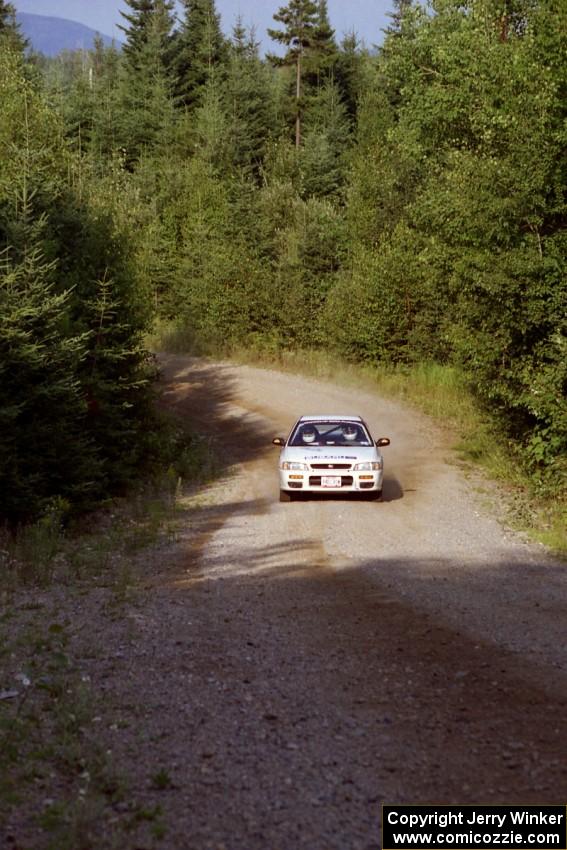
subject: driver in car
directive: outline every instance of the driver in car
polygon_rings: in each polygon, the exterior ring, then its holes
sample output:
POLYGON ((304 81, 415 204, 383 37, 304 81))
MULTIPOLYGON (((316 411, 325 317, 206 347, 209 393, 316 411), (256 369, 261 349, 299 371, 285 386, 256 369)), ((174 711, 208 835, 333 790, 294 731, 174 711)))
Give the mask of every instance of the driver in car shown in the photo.
POLYGON ((307 444, 316 444, 318 435, 315 429, 311 426, 307 426, 302 429, 301 437, 303 442, 307 444))

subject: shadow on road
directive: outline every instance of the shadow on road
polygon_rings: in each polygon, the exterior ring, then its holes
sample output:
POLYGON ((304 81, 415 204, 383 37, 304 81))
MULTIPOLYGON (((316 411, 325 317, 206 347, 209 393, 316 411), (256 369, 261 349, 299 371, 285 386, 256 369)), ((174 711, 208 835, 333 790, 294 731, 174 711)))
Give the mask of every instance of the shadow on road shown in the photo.
POLYGON ((274 436, 266 423, 258 416, 239 407, 235 380, 228 365, 210 364, 202 360, 172 355, 159 355, 159 361, 162 371, 162 403, 179 417, 185 418, 190 425, 215 439, 219 449, 220 460, 228 466, 256 458, 275 449, 270 442, 274 436))
MULTIPOLYGON (((387 577, 400 569, 426 577, 428 564, 413 558, 353 562, 351 567, 335 570, 316 539, 293 539, 263 546, 245 538, 229 552, 213 546, 196 581, 160 588, 183 615, 177 626, 169 622, 168 646, 182 646, 161 659, 153 690, 162 694, 178 669, 191 675, 180 706, 171 706, 162 723, 171 762, 182 760, 178 781, 186 791, 185 846, 205 847, 212 834, 218 845, 251 850, 379 850, 380 803, 564 803, 567 724, 565 681, 521 655, 450 624, 412 604, 388 584, 387 577)), ((518 565, 495 561, 490 572, 508 583, 518 565)))
MULTIPOLYGON (((450 801, 562 801, 566 782, 567 692, 564 674, 549 677, 549 669, 527 653, 518 653, 461 629, 416 606, 380 580, 401 568, 427 573, 426 563, 383 560, 355 563, 348 569, 335 571, 316 540, 296 539, 260 548, 245 548, 208 557, 202 580, 186 591, 198 595, 201 588, 216 586, 215 604, 229 604, 245 611, 260 594, 263 606, 247 619, 255 622, 257 640, 270 633, 269 643, 254 656, 253 678, 276 684, 292 706, 310 716, 314 711, 334 717, 339 732, 352 739, 348 762, 366 758, 403 779, 405 799, 450 801), (382 732, 386 724, 390 736, 385 744, 382 732), (357 742, 356 727, 364 733, 357 742)), ((505 585, 517 571, 517 566, 496 562, 490 570, 505 585)), ((324 723, 318 733, 332 751, 332 731, 324 723)), ((233 628, 227 640, 239 642, 233 628)))

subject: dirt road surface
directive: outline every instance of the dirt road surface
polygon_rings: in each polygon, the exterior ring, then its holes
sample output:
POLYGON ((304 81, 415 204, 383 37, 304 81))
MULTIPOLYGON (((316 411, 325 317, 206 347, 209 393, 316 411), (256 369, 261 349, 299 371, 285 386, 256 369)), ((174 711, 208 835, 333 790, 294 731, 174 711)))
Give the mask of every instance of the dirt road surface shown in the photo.
POLYGON ((156 745, 174 774, 168 847, 237 850, 368 850, 379 847, 380 802, 565 802, 567 789, 567 647, 566 642, 567 578, 565 566, 498 525, 477 486, 467 482, 452 460, 446 438, 426 419, 376 395, 273 371, 163 357, 166 403, 214 432, 235 471, 213 488, 162 580, 157 580, 147 606, 145 635, 149 682, 143 722, 155 730, 156 745), (277 449, 271 446, 272 436, 286 435, 298 414, 359 412, 376 436, 389 436, 383 503, 325 497, 283 505, 278 502, 277 449))
MULTIPOLYGON (((486 495, 459 470, 445 435, 423 416, 371 393, 268 370, 163 356, 164 404, 215 437, 227 474, 190 500, 179 539, 148 559, 134 604, 125 616, 111 616, 97 626, 102 595, 78 596, 81 608, 71 617, 77 636, 73 650, 99 699, 97 734, 128 779, 127 794, 150 813, 160 811, 160 829, 131 844, 126 834, 118 846, 127 850, 371 850, 380 848, 380 803, 564 803, 567 798, 567 575, 564 565, 500 525, 486 495), (349 413, 363 414, 375 437, 388 436, 384 502, 323 498, 279 504, 276 450, 270 441, 285 434, 301 413, 349 413)), ((128 798, 116 807, 115 820, 128 816, 128 798)), ((13 821, 12 833, 25 836, 25 827, 13 821)))

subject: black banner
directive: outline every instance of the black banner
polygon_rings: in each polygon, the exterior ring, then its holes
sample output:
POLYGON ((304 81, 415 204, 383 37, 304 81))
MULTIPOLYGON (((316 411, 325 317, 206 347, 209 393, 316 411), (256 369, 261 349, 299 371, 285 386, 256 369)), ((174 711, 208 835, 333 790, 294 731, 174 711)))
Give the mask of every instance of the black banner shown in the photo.
POLYGON ((444 850, 449 847, 455 850, 498 850, 502 848, 525 850, 536 848, 543 850, 567 850, 567 806, 547 805, 478 805, 382 805, 382 850, 444 850))

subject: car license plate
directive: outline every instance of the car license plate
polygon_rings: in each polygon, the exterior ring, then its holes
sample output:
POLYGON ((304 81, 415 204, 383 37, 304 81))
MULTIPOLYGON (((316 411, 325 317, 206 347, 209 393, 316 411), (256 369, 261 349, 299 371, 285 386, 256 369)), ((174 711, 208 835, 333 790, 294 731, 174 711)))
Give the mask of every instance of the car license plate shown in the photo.
POLYGON ((341 488, 341 476, 323 476, 321 480, 321 487, 341 488))

